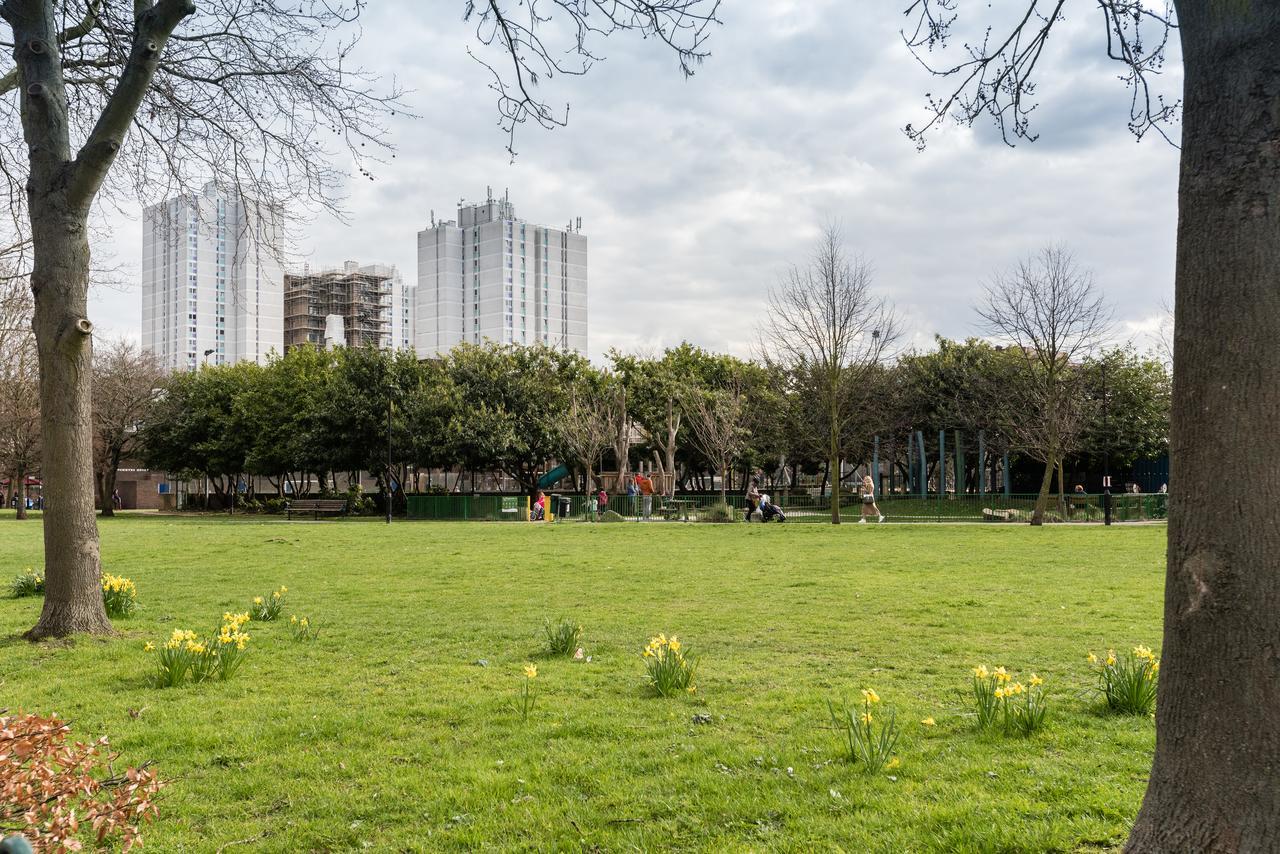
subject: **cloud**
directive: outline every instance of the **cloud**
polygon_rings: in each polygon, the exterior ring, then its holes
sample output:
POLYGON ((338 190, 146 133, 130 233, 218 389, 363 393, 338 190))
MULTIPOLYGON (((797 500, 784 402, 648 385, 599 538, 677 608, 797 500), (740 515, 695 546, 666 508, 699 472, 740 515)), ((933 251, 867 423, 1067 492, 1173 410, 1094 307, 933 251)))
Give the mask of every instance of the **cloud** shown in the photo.
MULTIPOLYGON (((505 149, 486 70, 466 55, 474 30, 457 15, 431 15, 405 0, 382 0, 366 19, 359 62, 414 89, 410 105, 419 118, 394 120, 397 156, 369 179, 351 180, 348 226, 321 218, 310 225, 299 249, 312 263, 395 262, 410 278, 416 273, 416 233, 435 217, 453 218, 458 200, 509 189, 519 216, 557 227, 580 215, 590 242, 590 344, 593 357, 613 348, 658 348, 687 339, 706 347, 749 354, 761 324, 766 290, 790 264, 804 261, 821 225, 837 220, 852 247, 875 265, 877 287, 900 307, 914 343, 925 347, 935 334, 961 337, 975 333, 973 307, 989 274, 1050 241, 1069 245, 1105 290, 1125 328, 1141 331, 1172 292, 1177 152, 1157 137, 1136 144, 1125 126, 1129 96, 1106 52, 1101 23, 1087 15, 1062 22, 1044 59, 1036 120, 1041 141, 1009 149, 983 123, 971 129, 946 126, 918 153, 900 128, 924 116, 924 93, 943 89, 910 55, 900 39, 901 9, 843 2, 740 0, 723 8, 725 24, 711 38, 712 57, 687 81, 658 42, 619 34, 600 46, 605 58, 584 77, 560 76, 541 82, 550 103, 571 102, 568 126, 549 132, 530 126, 518 130, 514 165, 505 149)), ((104 291, 93 298, 100 325, 136 335, 140 297, 104 291)), ((138 222, 116 224, 115 258, 136 265, 141 241, 138 222)), ((997 21, 1013 0, 1002 0, 983 14, 997 21)), ((1164 82, 1176 92, 1181 78, 1172 62, 1164 82)), ((979 34, 986 18, 977 17, 965 31, 979 34)))

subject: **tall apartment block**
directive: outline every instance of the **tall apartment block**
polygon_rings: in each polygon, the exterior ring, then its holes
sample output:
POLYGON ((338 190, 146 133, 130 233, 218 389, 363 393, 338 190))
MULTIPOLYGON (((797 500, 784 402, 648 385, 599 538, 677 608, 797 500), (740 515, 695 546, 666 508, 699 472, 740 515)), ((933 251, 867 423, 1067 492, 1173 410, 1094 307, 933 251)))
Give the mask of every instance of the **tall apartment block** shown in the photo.
POLYGON ((460 205, 457 221, 436 222, 418 234, 418 272, 416 324, 416 347, 418 358, 431 358, 445 353, 461 342, 542 343, 559 349, 587 352, 587 238, 580 233, 580 223, 559 229, 531 224, 517 218, 510 200, 490 198, 482 204, 460 205))
POLYGON ((265 209, 250 204, 210 183, 199 193, 179 196, 145 209, 143 222, 142 285, 142 347, 156 354, 165 367, 172 370, 194 370, 203 362, 220 365, 248 360, 263 364, 271 352, 283 353, 283 274, 272 250, 281 238, 278 219, 265 209))
POLYGON ((286 275, 284 280, 285 348, 289 349, 304 344, 323 346, 326 340, 327 317, 336 315, 342 318, 344 340, 338 343, 352 347, 374 346, 384 349, 397 349, 406 346, 405 301, 411 301, 411 294, 406 294, 399 272, 394 266, 375 264, 362 266, 349 260, 342 268, 286 275))

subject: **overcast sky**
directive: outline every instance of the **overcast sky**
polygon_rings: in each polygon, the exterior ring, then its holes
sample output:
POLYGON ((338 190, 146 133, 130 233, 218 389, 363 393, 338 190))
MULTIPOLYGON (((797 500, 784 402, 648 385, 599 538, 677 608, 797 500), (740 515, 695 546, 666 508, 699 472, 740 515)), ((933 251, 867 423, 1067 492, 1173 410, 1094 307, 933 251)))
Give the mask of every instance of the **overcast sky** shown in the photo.
MULTIPOLYGON (((363 65, 411 88, 408 105, 418 118, 393 120, 396 160, 375 170, 376 180, 354 179, 349 190, 350 225, 319 218, 306 228, 300 251, 314 266, 353 260, 397 264, 410 280, 416 275, 416 233, 436 218, 454 218, 458 200, 482 201, 487 187, 509 194, 520 218, 557 227, 579 216, 589 240, 590 352, 596 358, 612 347, 655 349, 682 341, 749 355, 769 288, 790 263, 805 260, 824 222, 840 222, 849 246, 874 265, 876 286, 900 307, 915 346, 926 347, 935 334, 960 338, 977 332, 973 307, 989 274, 1050 241, 1064 243, 1093 271, 1114 306, 1124 334, 1151 330, 1172 294, 1178 153, 1156 135, 1137 143, 1125 128, 1129 94, 1107 58, 1101 16, 1089 3, 1076 3, 1044 58, 1036 119, 1041 141, 1009 148, 985 125, 971 130, 948 125, 919 153, 900 128, 924 118, 924 95, 946 88, 917 65, 898 35, 906 0, 725 0, 706 64, 688 81, 657 42, 621 34, 597 46, 604 59, 584 77, 559 77, 542 85, 550 103, 572 102, 569 125, 550 132, 529 125, 518 132, 516 161, 511 164, 486 70, 466 54, 475 32, 461 17, 463 4, 379 0, 364 17, 363 65)), ((94 297, 95 320, 110 334, 139 335, 140 293, 99 290, 94 297)), ((115 223, 114 259, 136 277, 142 228, 136 220, 115 223)), ((1004 2, 960 5, 979 38, 984 15, 999 19, 1004 2)), ((1182 85, 1176 60, 1163 79, 1164 91, 1176 97, 1182 85)))

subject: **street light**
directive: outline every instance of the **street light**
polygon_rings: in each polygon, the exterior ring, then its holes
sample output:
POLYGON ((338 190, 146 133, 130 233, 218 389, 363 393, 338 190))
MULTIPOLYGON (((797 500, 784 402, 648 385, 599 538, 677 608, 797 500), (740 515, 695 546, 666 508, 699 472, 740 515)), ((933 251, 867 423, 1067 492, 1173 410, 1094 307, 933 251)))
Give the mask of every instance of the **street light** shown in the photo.
POLYGON ((207 366, 207 361, 209 356, 215 352, 215 350, 211 348, 203 351, 203 355, 204 357, 203 361, 207 366))
POLYGON ((1109 469, 1109 449, 1110 441, 1108 421, 1109 417, 1108 408, 1108 400, 1106 380, 1106 361, 1101 361, 1102 400, 1104 437, 1104 473, 1103 484, 1104 526, 1110 526, 1112 522, 1112 510, 1111 479, 1109 469))

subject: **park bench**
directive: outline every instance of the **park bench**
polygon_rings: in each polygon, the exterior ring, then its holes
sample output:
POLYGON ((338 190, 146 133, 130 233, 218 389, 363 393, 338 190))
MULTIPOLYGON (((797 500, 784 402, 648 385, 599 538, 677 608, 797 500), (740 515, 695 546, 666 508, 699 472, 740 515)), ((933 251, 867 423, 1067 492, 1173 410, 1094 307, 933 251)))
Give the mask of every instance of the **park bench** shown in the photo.
POLYGON ((983 508, 982 512, 984 521, 1003 522, 1013 522, 1020 521, 1023 515, 1021 511, 1017 509, 998 510, 989 508, 983 508))
POLYGON ((347 511, 347 499, 297 499, 289 502, 287 509, 287 518, 291 519, 293 513, 311 513, 315 520, 319 520, 321 514, 345 515, 347 511))

